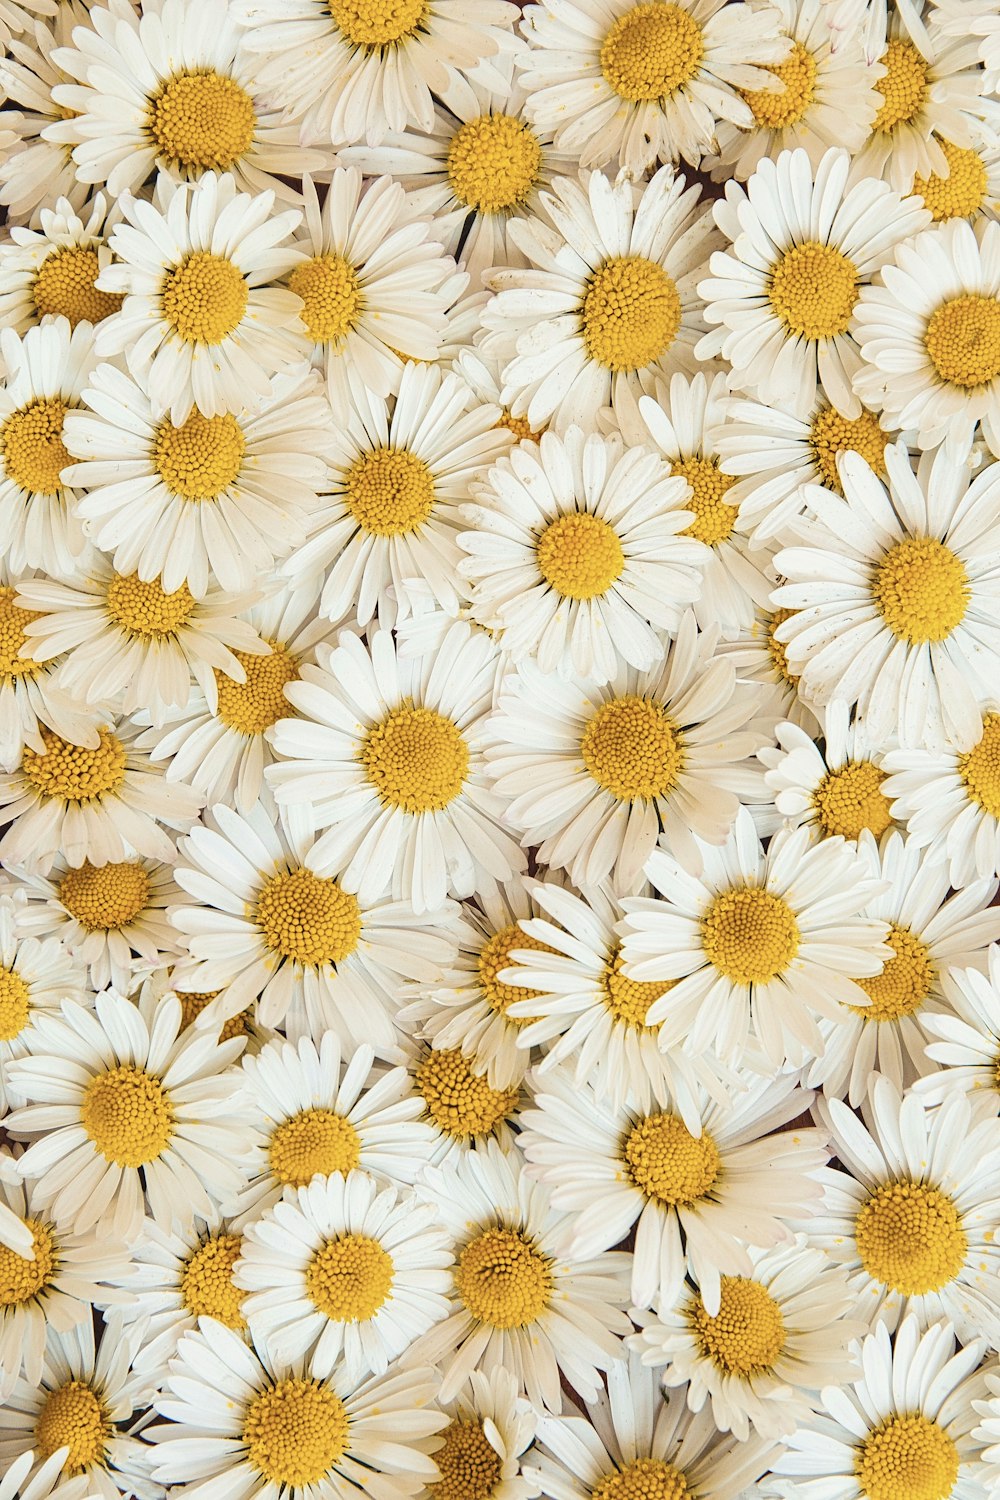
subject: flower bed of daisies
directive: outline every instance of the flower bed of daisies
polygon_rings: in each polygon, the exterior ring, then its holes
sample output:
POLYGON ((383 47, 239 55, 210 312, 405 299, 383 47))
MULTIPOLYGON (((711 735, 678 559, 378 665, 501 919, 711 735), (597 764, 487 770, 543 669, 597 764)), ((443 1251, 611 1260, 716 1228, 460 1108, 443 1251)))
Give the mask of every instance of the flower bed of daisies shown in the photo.
POLYGON ((0 1229, 0 1500, 985 1500, 1000 1493, 1000 357, 1000 4, 992 0, 414 0, 0 0, 0 1229))

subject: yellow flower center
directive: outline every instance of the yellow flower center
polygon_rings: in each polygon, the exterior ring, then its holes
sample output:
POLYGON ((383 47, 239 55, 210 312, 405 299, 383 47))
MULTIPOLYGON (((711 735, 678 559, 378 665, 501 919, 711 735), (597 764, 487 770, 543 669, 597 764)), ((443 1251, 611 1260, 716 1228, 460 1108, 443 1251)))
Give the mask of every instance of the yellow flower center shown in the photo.
POLYGON ((207 417, 194 408, 184 423, 176 428, 167 420, 157 429, 152 452, 153 465, 169 491, 179 497, 196 501, 214 500, 232 485, 240 474, 245 452, 245 441, 242 429, 236 417, 230 413, 207 417))
POLYGON ((299 679, 299 665, 296 657, 275 641, 265 640, 271 650, 269 655, 258 655, 236 651, 232 652, 246 672, 246 683, 240 684, 216 670, 215 675, 218 698, 218 717, 230 728, 246 736, 260 735, 279 719, 293 715, 293 709, 284 694, 285 685, 299 679))
POLYGON ((794 41, 791 52, 783 63, 767 63, 767 71, 775 75, 785 85, 782 92, 768 90, 740 91, 751 110, 758 125, 777 130, 783 129, 800 122, 813 100, 817 75, 817 64, 814 56, 798 41, 794 41))
POLYGON ((766 890, 753 887, 742 887, 723 892, 716 896, 702 922, 702 944, 707 961, 734 984, 766 984, 785 971, 793 961, 799 949, 799 929, 795 914, 783 898, 766 890))
POLYGON ((776 638, 775 633, 779 626, 794 615, 795 611, 782 607, 765 616, 764 628, 767 651, 773 669, 779 680, 796 689, 800 680, 799 675, 792 673, 789 667, 787 653, 784 643, 776 638))
POLYGON ((416 1088, 423 1098, 429 1118, 445 1134, 464 1141, 489 1135, 513 1113, 518 1101, 518 1089, 496 1090, 489 1086, 485 1075, 474 1074, 470 1063, 459 1049, 447 1050, 432 1050, 417 1066, 414 1077, 416 1088))
MULTIPOLYGON (((211 1001, 222 992, 217 990, 206 992, 187 992, 175 991, 181 1006, 181 1031, 186 1030, 211 1001)), ((222 1025, 219 1032, 219 1041, 227 1041, 236 1037, 249 1036, 251 1032, 252 1016, 252 1007, 247 1008, 226 1020, 222 1025)))
POLYGON ((162 85, 157 94, 150 98, 146 127, 158 151, 170 161, 185 167, 226 171, 251 149, 254 139, 256 117, 252 99, 233 78, 210 70, 205 72, 179 73, 162 85))
POLYGON ((49 315, 66 317, 73 329, 83 320, 95 324, 119 310, 124 300, 122 295, 104 292, 95 285, 100 269, 97 250, 83 246, 70 246, 55 251, 43 261, 32 283, 32 296, 36 313, 39 318, 49 315))
POLYGON ((773 1368, 785 1345, 784 1322, 779 1304, 761 1283, 745 1277, 724 1275, 721 1279, 721 1298, 719 1312, 714 1316, 708 1314, 701 1299, 696 1296, 689 1305, 687 1317, 702 1354, 727 1374, 747 1377, 761 1374, 773 1368))
POLYGON ((982 738, 970 751, 960 755, 958 759, 958 772, 970 799, 992 817, 1000 820, 1000 714, 994 712, 984 715, 982 738))
MULTIPOLYGON (((581 313, 582 322, 581 333, 589 358, 613 372, 636 370, 650 365, 667 351, 677 335, 681 320, 681 301, 674 282, 660 265, 642 256, 629 255, 611 258, 595 271, 588 282, 581 313)), ((651 8, 672 9, 658 0, 651 8)))
POLYGON ((7 477, 23 491, 30 494, 55 495, 63 488, 60 478, 62 470, 73 461, 62 439, 64 417, 69 407, 58 397, 38 397, 11 413, 0 428, 0 451, 7 477))
POLYGON ((601 1479, 591 1492, 591 1500, 690 1500, 691 1492, 684 1474, 678 1469, 664 1460, 642 1457, 627 1463, 621 1468, 601 1479))
POLYGON ((1000 373, 1000 298, 979 294, 965 294, 945 302, 930 316, 924 336, 926 349, 936 372, 942 380, 967 390, 991 383, 1000 373))
POLYGON ((817 786, 812 798, 817 820, 825 835, 857 840, 862 830, 869 829, 878 839, 891 823, 890 803, 881 788, 886 775, 870 761, 853 760, 825 775, 817 786))
POLYGON ((855 1238, 861 1264, 870 1277, 901 1296, 918 1296, 941 1290, 959 1274, 966 1256, 967 1240, 957 1209, 949 1196, 926 1184, 904 1180, 882 1184, 871 1193, 856 1215, 855 1238))
POLYGON ((422 459, 405 449, 379 448, 358 458, 346 476, 343 497, 344 505, 362 528, 376 536, 390 537, 417 531, 431 515, 435 499, 434 482, 429 469, 422 459))
POLYGON ((884 450, 888 439, 874 414, 864 409, 856 419, 843 418, 832 406, 818 411, 811 424, 810 443, 822 485, 839 495, 843 495, 837 465, 837 455, 847 451, 853 451, 859 454, 879 477, 885 475, 884 450))
POLYGON ((872 126, 873 132, 890 133, 900 124, 911 122, 927 101, 929 90, 928 64, 910 41, 899 39, 891 39, 880 60, 887 70, 885 74, 873 87, 883 100, 872 126))
POLYGON ((583 512, 561 515, 548 524, 538 539, 536 551, 539 570, 547 583, 563 597, 575 600, 590 600, 607 592, 624 571, 625 559, 620 540, 613 527, 600 517, 583 512))
POLYGON ((290 872, 278 873, 264 883, 251 917, 261 932, 267 947, 282 958, 313 967, 341 962, 356 950, 362 929, 360 905, 353 895, 343 890, 333 878, 317 876, 311 869, 301 867, 290 872))
POLYGON ((629 1131, 621 1146, 621 1158, 633 1185, 647 1196, 669 1206, 687 1206, 708 1195, 720 1176, 721 1156, 712 1136, 703 1131, 700 1137, 693 1136, 679 1117, 668 1112, 640 1118, 629 1131))
POLYGON ((316 1107, 301 1112, 285 1121, 274 1130, 269 1145, 269 1163, 272 1174, 284 1186, 307 1186, 314 1176, 345 1175, 359 1166, 361 1143, 356 1130, 349 1120, 329 1109, 316 1107))
POLYGON ((616 20, 602 44, 600 55, 601 71, 610 88, 624 100, 634 103, 668 99, 698 73, 705 50, 701 28, 685 8, 665 0, 637 4, 616 20))
POLYGON ((857 269, 852 261, 835 247, 815 241, 807 241, 784 252, 775 264, 771 274, 768 294, 773 311, 791 334, 813 341, 844 334, 848 328, 859 294, 857 269))
POLYGON ((350 262, 339 254, 324 254, 312 258, 295 267, 289 279, 290 289, 303 300, 304 305, 299 314, 311 338, 317 342, 338 345, 356 328, 364 309, 364 297, 356 270, 350 262))
POLYGON ((74 1379, 47 1394, 36 1419, 34 1441, 36 1457, 43 1461, 65 1445, 69 1450, 61 1473, 66 1476, 79 1475, 92 1466, 101 1464, 114 1430, 103 1401, 87 1382, 74 1379))
POLYGON ((0 964, 0 1042, 9 1042, 20 1034, 28 1022, 31 1005, 29 985, 15 969, 0 964))
POLYGON ((542 156, 540 144, 530 127, 513 116, 499 113, 477 117, 461 125, 453 137, 447 156, 447 172, 454 196, 462 204, 482 214, 510 213, 523 206, 539 178, 542 156))
POLYGON ((25 626, 42 617, 42 612, 23 609, 13 603, 16 590, 13 586, 0 586, 0 680, 15 681, 22 678, 34 677, 46 671, 46 664, 38 662, 23 654, 27 641, 25 626))
POLYGON ((460 794, 468 773, 469 751, 461 732, 452 720, 432 709, 403 703, 368 731, 359 755, 364 771, 383 803, 413 815, 443 810, 460 794))
POLYGON ((86 860, 79 868, 69 869, 59 882, 58 898, 67 911, 89 931, 117 931, 131 923, 146 907, 149 897, 149 877, 142 865, 133 861, 112 862, 103 866, 95 866, 86 860))
POLYGON ((715 461, 700 456, 672 462, 671 475, 683 477, 688 483, 692 491, 683 508, 693 511, 695 520, 680 534, 694 537, 708 546, 715 546, 728 539, 732 532, 738 515, 738 507, 727 502, 724 497, 735 481, 735 476, 723 475, 715 461))
POLYGON ((489 1442, 480 1420, 455 1418, 443 1433, 443 1446, 434 1453, 434 1460, 439 1469, 440 1479, 427 1487, 431 1500, 490 1500, 502 1476, 502 1463, 499 1455, 489 1442))
POLYGON ((195 602, 186 584, 182 583, 178 589, 170 593, 164 592, 159 579, 144 581, 135 573, 129 575, 115 575, 107 587, 106 608, 109 617, 130 635, 148 641, 174 636, 187 621, 195 607, 195 602))
POLYGON ((23 1221, 31 1231, 35 1258, 31 1260, 22 1257, 4 1245, 0 1245, 0 1307, 4 1308, 21 1306, 29 1302, 52 1283, 58 1269, 55 1238, 49 1226, 34 1217, 23 1221))
POLYGON ((496 429, 504 428, 512 433, 517 442, 529 440, 538 441, 542 433, 533 429, 525 416, 515 416, 505 408, 495 425, 496 429))
POLYGON ((858 984, 870 997, 871 1005, 850 1008, 865 1019, 878 1022, 898 1020, 917 1011, 930 993, 936 974, 936 968, 925 943, 908 929, 893 923, 886 939, 894 953, 877 976, 857 979, 858 984))
POLYGON ((604 970, 602 981, 604 1005, 616 1022, 638 1029, 646 1029, 646 1017, 652 1004, 673 987, 674 981, 639 982, 629 978, 623 972, 623 956, 620 947, 616 947, 604 970))
POLYGON ((871 1432, 857 1451, 855 1473, 859 1487, 866 1500, 948 1500, 959 1477, 959 1455, 954 1441, 942 1427, 921 1414, 887 1417, 871 1432))
POLYGON ((249 1405, 244 1418, 243 1437, 249 1464, 265 1479, 279 1488, 316 1485, 343 1456, 348 1446, 350 1425, 344 1404, 332 1389, 314 1380, 289 1376, 256 1396, 249 1405))
POLYGON ((373 1318, 390 1297, 394 1271, 393 1260, 376 1238, 354 1233, 326 1241, 312 1257, 305 1274, 306 1292, 313 1303, 329 1320, 346 1323, 363 1322, 373 1318))
POLYGON ((912 645, 943 641, 964 619, 970 595, 968 577, 963 563, 947 545, 932 537, 908 537, 891 548, 873 570, 872 588, 873 600, 887 627, 898 638, 912 645))
POLYGON ((634 695, 626 695, 604 703, 587 723, 581 741, 580 754, 586 769, 597 784, 620 800, 625 801, 666 797, 675 786, 683 766, 684 757, 682 736, 659 703, 634 695))
POLYGON ((549 1259, 537 1249, 521 1231, 492 1226, 478 1234, 460 1253, 454 1275, 457 1292, 466 1309, 479 1321, 500 1330, 523 1328, 536 1321, 549 1304, 553 1291, 553 1278, 549 1259))
POLYGON ((170 1141, 175 1126, 171 1098, 159 1080, 138 1066, 119 1065, 92 1079, 85 1089, 81 1105, 81 1124, 101 1156, 120 1167, 139 1168, 157 1159, 170 1141))
POLYGON ((551 947, 525 933, 515 922, 499 930, 487 940, 480 951, 478 963, 478 974, 483 997, 494 1012, 505 1017, 512 1026, 519 1027, 530 1023, 531 1017, 511 1017, 507 1015, 509 1006, 515 1002, 538 998, 540 991, 501 982, 497 975, 505 969, 516 967, 509 956, 512 949, 524 949, 547 953, 556 952, 551 947))
POLYGON ((185 1263, 180 1280, 180 1294, 185 1309, 195 1317, 210 1316, 234 1331, 242 1331, 246 1326, 242 1312, 243 1292, 234 1285, 233 1268, 241 1253, 242 1237, 237 1234, 220 1233, 206 1236, 185 1263))
POLYGON ((948 163, 949 171, 947 176, 932 174, 925 178, 918 174, 914 176, 912 192, 923 199, 935 223, 961 217, 969 218, 981 211, 984 206, 988 189, 988 177, 985 165, 978 151, 973 148, 962 148, 945 139, 939 139, 938 143, 948 163))
POLYGON ((23 774, 32 787, 43 797, 53 797, 72 802, 86 802, 118 790, 124 781, 126 762, 125 748, 115 735, 108 730, 100 730, 99 745, 93 749, 71 744, 43 726, 39 731, 46 748, 44 754, 25 748, 22 764, 23 774))
POLYGON ((332 20, 347 41, 360 49, 371 49, 389 47, 413 35, 420 27, 426 15, 426 0, 326 0, 332 20))
POLYGON ((162 316, 180 339, 187 343, 218 344, 233 332, 244 316, 248 300, 248 286, 239 268, 229 259, 210 252, 198 251, 188 254, 180 265, 164 274, 161 295, 162 316))

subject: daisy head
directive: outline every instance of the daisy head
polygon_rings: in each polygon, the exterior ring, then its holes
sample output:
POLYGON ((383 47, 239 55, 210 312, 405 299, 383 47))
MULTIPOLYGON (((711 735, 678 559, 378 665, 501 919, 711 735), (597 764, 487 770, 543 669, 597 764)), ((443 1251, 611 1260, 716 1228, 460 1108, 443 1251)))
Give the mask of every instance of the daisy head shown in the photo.
POLYGON ((892 825, 891 803, 884 790, 886 775, 879 746, 871 741, 863 725, 852 721, 851 710, 842 700, 833 700, 822 712, 823 738, 818 741, 796 724, 784 720, 776 726, 777 747, 764 747, 757 755, 767 769, 765 779, 775 796, 776 809, 791 827, 808 825, 816 838, 842 837, 855 842, 866 829, 878 840, 892 825))
MULTIPOLYGON (((0 894, 0 1107, 5 1112, 10 1106, 10 1090, 7 1069, 10 1062, 26 1054, 25 1036, 38 1013, 57 1011, 65 998, 87 1004, 83 968, 63 944, 51 937, 40 939, 32 934, 32 924, 26 920, 24 894, 0 894)), ((24 1100, 15 1095, 16 1103, 24 1100)))
MULTIPOLYGON (((801 727, 815 740, 821 729, 820 710, 801 694, 800 674, 791 668, 784 644, 777 636, 778 628, 794 613, 787 608, 756 608, 751 626, 731 641, 721 640, 717 652, 736 670, 738 683, 754 685, 760 698, 759 719, 774 726, 786 719, 801 727)), ((766 573, 774 580, 773 567, 769 562, 766 573)))
POLYGON ((519 1395, 516 1379, 508 1369, 499 1365, 487 1375, 474 1370, 453 1401, 448 1404, 449 1424, 443 1431, 443 1445, 433 1455, 441 1477, 428 1488, 433 1500, 532 1500, 538 1493, 537 1485, 527 1478, 521 1463, 529 1461, 538 1419, 529 1402, 519 1395))
POLYGON ((951 968, 942 975, 941 983, 947 1005, 940 1011, 925 1015, 924 1028, 929 1038, 925 1056, 938 1067, 918 1082, 915 1091, 934 1103, 951 1093, 974 1092, 1000 1114, 1000 1016, 997 1009, 997 997, 1000 993, 1000 947, 993 942, 987 953, 987 973, 980 968, 951 968))
POLYGON ((469 1151, 495 1144, 506 1153, 513 1150, 519 1113, 525 1102, 523 1079, 506 1087, 494 1087, 485 1073, 476 1071, 474 1062, 457 1045, 448 1049, 410 1046, 407 1067, 411 1091, 421 1105, 420 1120, 431 1129, 434 1138, 429 1159, 436 1165, 461 1160, 469 1151))
POLYGON ((945 159, 947 171, 929 171, 924 175, 914 174, 912 193, 922 198, 936 224, 954 219, 970 219, 975 225, 980 215, 994 219, 1000 206, 1000 143, 984 129, 974 133, 973 144, 961 146, 942 138, 938 143, 945 159))
POLYGON ((50 317, 65 317, 73 329, 82 321, 95 325, 121 308, 121 296, 99 291, 95 283, 102 269, 111 262, 111 252, 106 242, 110 230, 107 199, 100 192, 77 213, 67 198, 58 198, 54 208, 40 208, 40 230, 13 226, 10 241, 0 248, 0 312, 6 324, 22 334, 31 326, 50 317))

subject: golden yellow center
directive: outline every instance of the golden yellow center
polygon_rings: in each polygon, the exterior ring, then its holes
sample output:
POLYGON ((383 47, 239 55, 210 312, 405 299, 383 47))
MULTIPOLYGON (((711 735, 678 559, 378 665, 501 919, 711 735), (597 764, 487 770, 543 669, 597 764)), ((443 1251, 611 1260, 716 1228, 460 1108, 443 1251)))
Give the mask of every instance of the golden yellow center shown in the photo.
POLYGON ((965 390, 989 384, 1000 374, 1000 298, 971 292, 946 301, 930 316, 924 336, 928 355, 940 379, 965 390))
POLYGON ((898 638, 912 645, 943 641, 959 625, 964 617, 970 596, 968 577, 963 563, 947 545, 932 537, 908 537, 891 548, 874 568, 871 587, 874 602, 888 629, 898 638))
POLYGON ((750 1278, 724 1275, 721 1279, 721 1299, 718 1313, 709 1316, 700 1297, 693 1298, 688 1308, 689 1323, 702 1355, 728 1374, 747 1377, 761 1374, 773 1368, 785 1345, 784 1322, 779 1304, 762 1284, 750 1278))
POLYGON ((0 428, 0 452, 7 477, 23 491, 30 494, 56 495, 62 488, 60 477, 62 470, 73 461, 64 444, 62 434, 67 405, 59 397, 38 397, 10 414, 0 428))
POLYGON ((839 835, 849 840, 857 840, 864 829, 868 829, 878 838, 889 827, 891 820, 890 803, 881 788, 886 775, 870 761, 854 760, 826 773, 814 791, 812 799, 817 821, 827 837, 839 835))
POLYGON ((361 527, 375 536, 392 537, 416 531, 429 519, 434 507, 435 493, 432 475, 422 459, 405 449, 380 448, 358 457, 344 480, 343 503, 361 527))
POLYGON ((74 745, 44 727, 39 730, 46 749, 43 753, 26 748, 23 755, 22 768, 25 778, 40 795, 75 802, 89 801, 118 790, 124 781, 126 762, 125 748, 115 735, 108 730, 100 730, 99 745, 93 749, 74 745))
POLYGON ((958 772, 969 798, 993 818, 1000 819, 1000 714, 993 712, 984 715, 982 738, 971 750, 960 755, 958 759, 958 772))
POLYGON ((248 300, 248 286, 239 268, 229 259, 210 252, 198 251, 188 254, 180 265, 164 274, 161 293, 162 318, 183 342, 192 343, 218 344, 233 332, 244 317, 248 300))
POLYGON ((818 70, 815 57, 798 41, 794 41, 790 55, 782 63, 767 63, 767 70, 778 78, 785 87, 779 92, 769 90, 739 91, 749 106, 758 125, 777 130, 783 129, 800 122, 813 100, 818 70))
POLYGON ((462 124, 453 137, 447 156, 447 171, 453 194, 460 203, 482 214, 511 213, 524 205, 538 180, 542 161, 541 146, 531 128, 513 116, 499 113, 481 116, 462 124))
POLYGON ((880 974, 869 978, 860 978, 856 982, 870 996, 870 1005, 850 1008, 865 1019, 878 1022, 895 1021, 912 1014, 923 1004, 930 992, 936 975, 936 967, 924 942, 907 928, 893 923, 885 940, 893 950, 893 957, 887 960, 880 974))
POLYGON ((310 1486, 318 1483, 343 1457, 348 1445, 350 1424, 344 1404, 332 1389, 314 1380, 289 1376, 256 1396, 247 1407, 243 1427, 243 1440, 249 1465, 271 1484, 279 1487, 310 1486))
POLYGON ((240 474, 245 452, 245 437, 237 419, 231 412, 207 418, 194 408, 183 424, 175 427, 168 421, 161 423, 155 436, 152 453, 153 465, 169 491, 176 496, 193 501, 205 501, 215 499, 229 488, 240 474))
POLYGON ((818 411, 811 424, 810 445, 821 483, 836 494, 843 495, 837 464, 837 455, 849 451, 857 452, 880 477, 885 475, 884 450, 888 439, 874 414, 864 409, 856 419, 847 419, 830 406, 818 411))
POLYGON ((616 948, 605 969, 602 979, 604 1005, 616 1022, 639 1029, 645 1029, 648 1012, 653 1003, 673 987, 674 981, 639 982, 626 976, 623 971, 623 955, 620 948, 616 948))
POLYGON ((243 1293, 233 1282, 233 1268, 241 1253, 242 1238, 239 1234, 218 1233, 206 1236, 186 1261, 180 1278, 180 1295, 184 1307, 193 1317, 210 1316, 234 1331, 242 1331, 246 1326, 242 1311, 243 1293))
POLYGON ((770 662, 776 676, 780 681, 796 689, 800 676, 790 671, 785 644, 776 638, 776 630, 797 612, 789 609, 780 608, 765 616, 764 627, 765 641, 770 662))
POLYGON ((278 720, 293 715, 292 707, 284 694, 285 685, 299 679, 299 664, 297 658, 276 641, 266 640, 271 649, 269 655, 258 655, 237 651, 233 653, 246 672, 246 682, 240 685, 216 669, 215 674, 218 698, 218 717, 230 728, 246 736, 260 735, 278 720))
POLYGON ((417 1067, 414 1076, 416 1088, 424 1100, 428 1116, 443 1133, 461 1140, 487 1136, 512 1114, 518 1102, 518 1089, 498 1090, 491 1088, 485 1075, 474 1074, 470 1062, 459 1049, 430 1051, 417 1067))
POLYGON ((509 956, 512 949, 523 949, 547 953, 556 952, 549 946, 527 934, 514 922, 495 933, 483 944, 478 961, 478 975, 483 997, 494 1013, 505 1016, 511 1025, 519 1027, 530 1023, 531 1017, 511 1017, 506 1013, 512 1003, 538 998, 540 991, 499 981, 499 973, 507 969, 517 967, 509 956))
POLYGON ((130 635, 148 641, 174 636, 187 621, 195 607, 195 601, 185 583, 171 593, 164 592, 159 579, 143 581, 135 573, 128 575, 115 575, 108 585, 106 607, 109 617, 130 635))
POLYGON ((146 127, 158 152, 171 161, 184 167, 225 171, 250 150, 254 140, 256 117, 252 99, 233 78, 210 70, 202 72, 182 72, 167 81, 150 100, 146 127))
MULTIPOLYGON (((217 990, 205 992, 187 992, 175 991, 181 1006, 181 1031, 185 1030, 191 1025, 211 1001, 215 999, 222 991, 217 990)), ((253 1018, 252 1007, 248 1006, 244 1010, 229 1018, 221 1026, 218 1034, 220 1042, 251 1035, 253 1018)))
POLYGON ((80 1108, 81 1124, 100 1155, 120 1167, 139 1168, 157 1159, 169 1143, 174 1129, 174 1116, 170 1097, 160 1081, 141 1067, 121 1064, 94 1078, 85 1088, 80 1108))
POLYGON ((147 872, 140 863, 133 861, 114 862, 96 867, 86 860, 79 868, 69 869, 59 882, 58 898, 67 911, 89 931, 117 931, 131 923, 146 907, 149 897, 149 880, 147 872))
POLYGON ((591 1491, 591 1500, 690 1500, 692 1493, 683 1472, 664 1460, 641 1456, 601 1479, 591 1491))
POLYGON ((636 370, 652 364, 668 350, 677 335, 681 320, 681 301, 673 280, 659 264, 639 255, 612 257, 595 271, 588 282, 581 313, 581 333, 589 358, 613 372, 636 370))
POLYGON ((502 1475, 502 1460, 487 1438, 481 1420, 457 1418, 443 1432, 443 1446, 434 1453, 434 1459, 441 1478, 427 1487, 431 1500, 491 1500, 502 1475))
POLYGON ((689 82, 698 72, 705 50, 701 28, 686 8, 666 0, 637 4, 616 20, 604 39, 600 54, 601 71, 610 88, 624 100, 634 103, 667 99, 689 82))
POLYGON ((262 887, 252 918, 262 934, 267 947, 282 958, 307 966, 317 966, 339 963, 356 950, 361 933, 361 912, 357 899, 331 878, 319 876, 307 868, 301 867, 292 871, 279 873, 269 878, 262 887))
POLYGON ((511 432, 517 441, 538 441, 542 433, 533 429, 525 416, 514 416, 508 409, 504 409, 500 417, 494 425, 496 429, 505 429, 511 432))
POLYGON ((914 178, 912 192, 923 199, 935 223, 957 218, 968 218, 980 212, 985 204, 988 188, 988 176, 986 166, 976 148, 962 148, 945 139, 939 139, 938 143, 948 163, 949 171, 947 176, 931 174, 925 178, 917 174, 914 178))
POLYGON ((968 1245, 957 1209, 949 1196, 926 1184, 903 1180, 882 1184, 871 1193, 858 1212, 855 1223, 855 1238, 860 1261, 868 1276, 901 1296, 919 1296, 941 1290, 960 1273, 968 1245))
POLYGON ((28 1303, 51 1284, 58 1270, 55 1238, 49 1226, 35 1218, 23 1220, 32 1233, 35 1260, 29 1260, 17 1254, 6 1246, 0 1244, 0 1307, 16 1307, 28 1303))
POLYGON ((795 914, 783 898, 769 891, 754 887, 742 887, 723 892, 716 896, 702 921, 702 944, 707 961, 735 985, 767 984, 788 969, 799 949, 799 929, 795 914))
POLYGON ((691 457, 671 464, 671 475, 683 477, 691 487, 691 496, 685 500, 683 508, 694 512, 694 519, 681 534, 692 536, 709 546, 715 546, 728 539, 737 520, 738 508, 725 500, 725 495, 735 482, 735 476, 723 475, 715 461, 702 457, 691 457))
POLYGON ((0 965, 0 1042, 8 1042, 18 1036, 27 1024, 31 1007, 31 993, 29 985, 14 968, 0 965))
POLYGON ((538 567, 545 581, 562 597, 577 600, 589 600, 606 593, 622 574, 626 562, 620 540, 613 527, 600 517, 584 512, 575 512, 559 516, 545 527, 538 540, 536 550, 538 567))
POLYGON ((45 663, 40 663, 23 654, 27 640, 25 629, 27 625, 42 617, 42 612, 24 609, 14 604, 14 597, 17 591, 13 586, 0 586, 0 680, 15 681, 22 678, 33 678, 47 670, 45 663))
POLYGON ((420 814, 443 810, 460 794, 468 773, 469 751, 462 733, 452 720, 432 709, 403 703, 368 731, 360 752, 360 759, 367 777, 383 803, 410 814, 420 814))
POLYGON ((394 1269, 392 1257, 374 1237, 354 1233, 328 1240, 315 1252, 306 1269, 305 1275, 306 1293, 313 1303, 329 1320, 346 1323, 363 1322, 373 1318, 390 1297, 394 1269))
POLYGON ((65 1445, 69 1450, 61 1473, 66 1476, 76 1476, 93 1466, 101 1464, 114 1431, 103 1401, 89 1384, 82 1380, 73 1380, 49 1392, 44 1398, 35 1423, 34 1446, 37 1459, 45 1460, 65 1445))
POLYGON ((339 254, 324 254, 312 258, 295 267, 289 279, 290 289, 303 300, 303 307, 299 314, 311 338, 316 342, 338 345, 355 329, 364 310, 364 297, 356 270, 350 262, 339 254))
POLYGON ((835 247, 815 241, 808 241, 785 251, 773 266, 768 293, 772 309, 790 333, 811 341, 834 337, 845 333, 850 323, 859 293, 857 269, 852 261, 835 247))
POLYGON ((426 0, 327 0, 327 5, 332 19, 346 41, 356 47, 368 50, 389 47, 405 40, 417 32, 426 15, 427 7, 426 0))
POLYGON ((682 736, 659 703, 634 695, 626 695, 604 703, 587 723, 581 741, 580 754, 586 769, 597 784, 620 800, 627 801, 665 797, 673 790, 682 769, 684 756, 682 736))
POLYGON ((535 1247, 522 1232, 501 1227, 491 1227, 478 1234, 460 1253, 454 1275, 457 1292, 466 1309, 479 1321, 501 1330, 523 1328, 536 1321, 549 1304, 553 1290, 553 1276, 549 1259, 535 1247))
POLYGON ((929 93, 929 65, 910 41, 897 38, 889 40, 880 60, 887 70, 885 75, 873 85, 883 101, 876 115, 872 128, 874 132, 886 134, 892 132, 898 125, 911 122, 925 104, 929 93))
POLYGON ((73 329, 83 320, 95 324, 121 309, 124 295, 104 292, 95 285, 100 269, 98 253, 95 249, 83 246, 69 246, 52 252, 41 264, 32 284, 32 298, 37 316, 65 316, 73 329))
POLYGON ((687 1206, 708 1195, 718 1179, 721 1171, 721 1155, 711 1135, 704 1131, 700 1137, 693 1136, 679 1117, 668 1112, 640 1118, 629 1130, 622 1143, 621 1158, 633 1185, 647 1196, 669 1206, 687 1206))
POLYGON ((272 1175, 284 1186, 305 1187, 316 1176, 345 1175, 359 1166, 361 1143, 356 1130, 349 1120, 329 1109, 316 1107, 303 1111, 283 1122, 273 1132, 269 1145, 269 1164, 272 1175))
POLYGON ((937 1423, 919 1414, 889 1416, 872 1430, 857 1451, 855 1462, 855 1475, 864 1500, 945 1500, 951 1496, 958 1479, 960 1464, 958 1451, 951 1436, 937 1423))

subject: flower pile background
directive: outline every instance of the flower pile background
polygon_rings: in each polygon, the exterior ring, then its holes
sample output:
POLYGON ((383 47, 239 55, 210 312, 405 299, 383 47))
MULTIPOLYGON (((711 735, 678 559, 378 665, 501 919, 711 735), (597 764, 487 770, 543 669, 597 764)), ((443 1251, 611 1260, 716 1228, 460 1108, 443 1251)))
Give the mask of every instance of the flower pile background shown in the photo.
POLYGON ((545 0, 522 9, 499 0, 0 0, 0 1085, 0 1500, 534 1500, 984 1500, 1000 1486, 1000 104, 1000 12, 993 0, 545 0))

